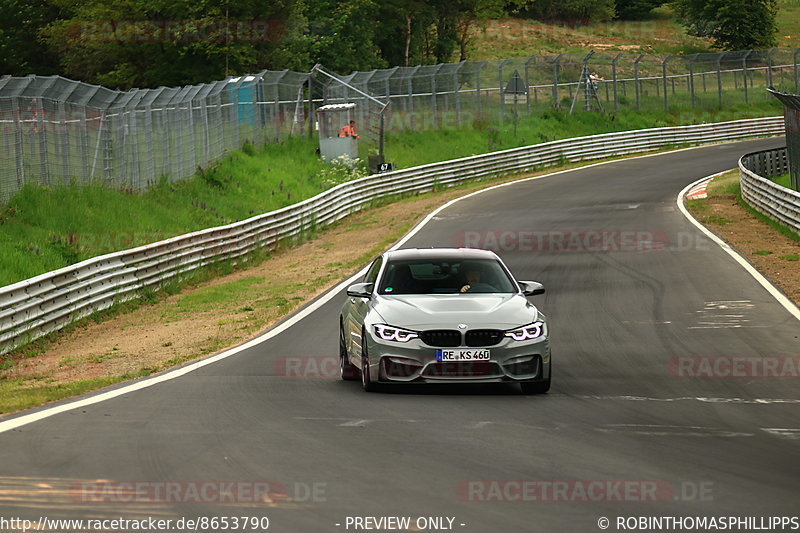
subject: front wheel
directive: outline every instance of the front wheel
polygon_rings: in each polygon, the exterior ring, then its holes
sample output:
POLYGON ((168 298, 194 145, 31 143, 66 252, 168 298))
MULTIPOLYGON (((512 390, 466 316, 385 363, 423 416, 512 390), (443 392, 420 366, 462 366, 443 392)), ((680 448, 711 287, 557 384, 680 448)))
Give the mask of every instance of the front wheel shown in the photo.
POLYGON ((520 383, 522 393, 528 395, 543 394, 548 392, 551 386, 552 370, 552 360, 551 362, 549 375, 547 379, 543 381, 533 382, 524 382, 520 383))
POLYGON ((369 366, 369 361, 366 336, 364 335, 362 339, 361 372, 360 371, 363 390, 367 392, 375 392, 378 387, 377 383, 373 382, 370 375, 369 366))
POLYGON ((353 381, 359 379, 359 371, 357 367, 351 363, 350 363, 346 347, 344 332, 340 325, 339 349, 340 367, 340 376, 343 381, 353 381))

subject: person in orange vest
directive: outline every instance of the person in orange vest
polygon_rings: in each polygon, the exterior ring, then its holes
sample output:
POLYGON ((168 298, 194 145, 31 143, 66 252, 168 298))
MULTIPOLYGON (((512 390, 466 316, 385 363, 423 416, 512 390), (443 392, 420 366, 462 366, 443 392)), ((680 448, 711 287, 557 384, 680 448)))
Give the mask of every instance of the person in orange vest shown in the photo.
POLYGON ((340 138, 348 137, 352 137, 357 140, 359 137, 355 130, 355 120, 350 120, 349 124, 345 124, 341 129, 339 135, 340 138))

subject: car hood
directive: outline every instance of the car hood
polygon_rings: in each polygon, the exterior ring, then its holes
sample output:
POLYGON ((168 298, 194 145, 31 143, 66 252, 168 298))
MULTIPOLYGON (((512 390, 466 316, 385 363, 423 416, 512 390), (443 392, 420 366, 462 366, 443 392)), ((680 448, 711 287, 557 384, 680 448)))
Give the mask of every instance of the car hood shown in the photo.
POLYGON ((373 309, 380 317, 381 321, 390 325, 412 329, 453 329, 464 323, 471 329, 481 328, 508 329, 528 324, 537 320, 539 314, 535 306, 529 303, 525 297, 520 294, 454 294, 452 295, 415 295, 377 296, 373 309))

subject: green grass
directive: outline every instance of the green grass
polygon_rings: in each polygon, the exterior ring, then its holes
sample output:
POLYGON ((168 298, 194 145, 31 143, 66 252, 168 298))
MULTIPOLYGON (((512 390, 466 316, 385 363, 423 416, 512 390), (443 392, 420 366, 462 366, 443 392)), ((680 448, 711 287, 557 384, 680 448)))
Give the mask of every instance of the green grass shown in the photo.
POLYGON ((781 175, 770 178, 770 180, 786 188, 791 188, 790 174, 786 173, 781 175))
POLYGON ((794 262, 800 260, 800 255, 796 254, 785 254, 787 255, 782 255, 778 258, 788 261, 794 262))
MULTIPOLYGON (((584 24, 577 22, 564 22, 550 23, 534 20, 509 18, 486 21, 481 27, 476 29, 469 47, 470 59, 503 59, 509 57, 525 57, 537 54, 570 53, 586 53, 587 49, 593 48, 599 52, 614 53, 618 52, 668 54, 690 54, 716 51, 709 40, 687 35, 685 29, 678 21, 669 5, 665 5, 650 12, 650 16, 644 20, 632 21, 619 20, 584 24)), ((777 46, 795 48, 800 47, 800 4, 795 0, 778 0, 777 35, 777 46)), ((454 55, 452 61, 459 61, 454 55)))
POLYGON ((83 380, 66 384, 41 384, 33 380, 22 380, 12 379, 0 380, 0 413, 7 413, 43 404, 49 402, 80 394, 99 388, 123 381, 148 375, 150 371, 143 371, 139 373, 120 376, 83 380))
POLYGON ((777 18, 777 24, 778 28, 777 39, 779 46, 790 47, 795 48, 800 47, 800 3, 796 0, 778 0, 779 15, 777 18))

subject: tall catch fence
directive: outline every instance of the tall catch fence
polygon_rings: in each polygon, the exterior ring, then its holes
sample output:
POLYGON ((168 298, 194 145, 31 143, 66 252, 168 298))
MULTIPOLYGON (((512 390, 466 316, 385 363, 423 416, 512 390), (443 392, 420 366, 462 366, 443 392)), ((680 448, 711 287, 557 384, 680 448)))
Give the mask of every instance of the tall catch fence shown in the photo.
POLYGON ((770 91, 784 106, 784 115, 787 147, 786 148, 786 167, 783 172, 789 172, 791 188, 796 191, 800 191, 800 94, 791 94, 770 90, 770 91))
POLYGON ((196 170, 245 142, 262 143, 290 135, 312 135, 315 106, 346 102, 356 103, 365 143, 379 143, 379 119, 383 119, 386 133, 464 127, 477 119, 510 121, 514 114, 527 114, 555 107, 569 109, 584 65, 600 78, 595 91, 605 112, 628 110, 686 110, 686 123, 710 121, 702 112, 770 100, 766 87, 799 93, 798 49, 775 49, 682 55, 608 54, 563 54, 390 68, 328 77, 289 71, 267 71, 194 86, 150 89, 121 92, 55 77, 0 78, 0 203, 4 203, 26 183, 47 184, 101 182, 114 188, 142 190, 162 178, 177 180, 192 176, 196 170), (503 93, 516 72, 528 90, 510 100, 503 93), (389 105, 379 114, 372 98, 389 105))

